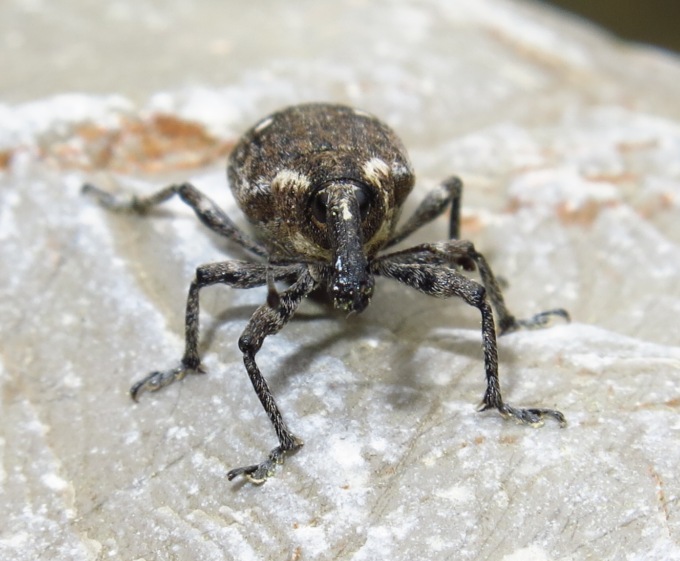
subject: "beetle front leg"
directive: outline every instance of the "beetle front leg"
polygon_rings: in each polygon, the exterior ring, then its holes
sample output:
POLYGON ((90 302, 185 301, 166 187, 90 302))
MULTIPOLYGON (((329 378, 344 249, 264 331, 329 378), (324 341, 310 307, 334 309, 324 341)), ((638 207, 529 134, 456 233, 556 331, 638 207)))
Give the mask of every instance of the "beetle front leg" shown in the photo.
POLYGON ((513 418, 521 423, 537 427, 541 426, 546 416, 554 418, 562 427, 566 426, 567 422, 564 416, 560 411, 546 408, 516 408, 504 402, 501 393, 498 372, 498 356, 496 335, 492 310, 486 301, 483 287, 478 288, 482 290, 476 291, 468 302, 479 309, 482 317, 482 330, 484 357, 487 386, 480 410, 496 409, 505 417, 513 418))
POLYGON ((272 424, 280 444, 271 451, 266 460, 260 463, 234 469, 226 475, 230 481, 242 474, 253 483, 261 484, 274 473, 277 465, 282 463, 286 455, 295 451, 303 445, 303 441, 295 436, 287 426, 279 409, 272 393, 255 360, 255 356, 260 349, 266 337, 275 334, 288 322, 295 312, 301 300, 317 287, 318 283, 314 281, 309 273, 305 271, 290 288, 279 294, 274 306, 268 302, 257 309, 239 340, 239 347, 243 354, 244 364, 256 394, 272 424))
MULTIPOLYGON (((487 387, 484 396, 481 410, 495 408, 505 417, 511 417, 523 424, 534 426, 542 426, 544 417, 552 417, 562 426, 566 426, 566 420, 563 414, 556 410, 541 408, 531 408, 523 409, 510 406, 503 401, 498 374, 498 354, 495 325, 491 307, 487 301, 485 287, 467 278, 455 270, 436 264, 415 263, 411 264, 398 261, 391 261, 389 254, 376 262, 374 266, 375 273, 404 283, 428 295, 446 298, 456 296, 462 298, 467 303, 480 311, 482 322, 482 341, 487 387)), ((398 259, 403 259, 404 255, 399 255, 398 259)))
POLYGON ((190 286, 186 305, 185 324, 185 350, 179 366, 172 369, 161 371, 154 371, 141 380, 134 384, 130 390, 131 397, 136 401, 141 393, 145 391, 156 391, 176 381, 184 378, 187 374, 203 372, 198 351, 199 329, 199 293, 202 288, 216 284, 225 284, 234 288, 250 288, 266 284, 268 272, 277 280, 287 279, 293 280, 302 268, 298 266, 287 266, 269 267, 265 265, 239 261, 229 261, 200 266, 196 271, 196 275, 190 286))
POLYGON ((517 319, 508 309, 499 283, 487 261, 481 253, 477 252, 473 244, 466 240, 452 240, 447 242, 427 243, 385 255, 380 258, 394 262, 416 264, 443 265, 455 268, 462 268, 468 271, 473 271, 477 268, 489 300, 498 317, 499 336, 520 329, 533 329, 547 327, 556 316, 570 322, 570 317, 567 311, 561 308, 541 312, 526 319, 517 319))
POLYGON ((233 469, 228 472, 227 477, 230 481, 243 474, 252 483, 259 484, 263 483, 275 473, 276 466, 282 463, 286 455, 294 452, 303 446, 304 442, 293 434, 287 426, 265 379, 262 375, 254 359, 254 353, 250 341, 242 337, 239 344, 244 354, 244 363, 254 389, 273 426, 279 442, 279 446, 275 447, 269 454, 266 460, 260 463, 233 469))

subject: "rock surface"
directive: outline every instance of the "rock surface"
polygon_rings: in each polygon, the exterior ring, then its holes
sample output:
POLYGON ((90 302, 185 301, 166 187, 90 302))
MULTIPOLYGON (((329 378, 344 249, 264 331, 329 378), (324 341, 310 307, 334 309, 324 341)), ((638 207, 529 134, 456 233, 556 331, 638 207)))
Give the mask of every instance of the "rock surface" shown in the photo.
MULTIPOLYGON (((6 1, 0 11, 10 56, 1 63, 5 104, 0 106, 0 418, 0 558, 9 560, 178 559, 250 559, 680 560, 680 331, 680 62, 667 55, 622 44, 584 25, 535 5, 501 0, 256 3, 120 1, 103 10, 74 1, 51 4, 6 1), (316 302, 304 302, 297 319, 266 343, 258 359, 288 421, 307 444, 262 487, 226 481, 227 470, 261 458, 276 442, 243 368, 236 341, 254 307, 265 300, 264 290, 207 289, 202 296, 203 351, 208 372, 131 403, 129 385, 151 369, 171 367, 182 351, 185 292, 196 265, 241 255, 209 232, 177 201, 146 218, 108 214, 78 193, 83 180, 95 180, 110 191, 148 193, 169 181, 190 179, 243 224, 224 182, 223 159, 240 132, 274 108, 309 99, 350 103, 380 115, 403 136, 419 176, 414 202, 445 176, 456 173, 466 181, 463 236, 472 240, 509 284, 506 300, 518 316, 563 305, 573 316, 572 324, 508 335, 500 340, 501 379, 507 401, 518 405, 558 407, 568 416, 569 427, 526 428, 475 410, 484 389, 478 315, 461 302, 432 300, 386 280, 379 283, 371 308, 347 320, 316 302)), ((414 236, 413 243, 445 237, 444 217, 414 236)))

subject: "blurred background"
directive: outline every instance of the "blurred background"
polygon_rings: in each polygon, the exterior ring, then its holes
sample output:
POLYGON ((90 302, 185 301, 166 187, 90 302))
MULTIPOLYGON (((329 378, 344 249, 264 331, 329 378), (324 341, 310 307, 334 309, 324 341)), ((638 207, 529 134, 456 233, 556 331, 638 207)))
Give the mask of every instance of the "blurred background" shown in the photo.
POLYGON ((644 2, 637 0, 542 0, 544 4, 549 4, 577 14, 607 28, 623 39, 645 43, 680 52, 680 2, 676 0, 648 0, 644 2))
MULTIPOLYGON (((96 94, 119 93, 140 103, 155 92, 179 89, 187 85, 223 86, 240 78, 242 68, 267 68, 276 51, 274 44, 282 45, 290 56, 302 57, 317 41, 323 41, 323 30, 305 30, 303 12, 311 6, 322 22, 326 12, 325 33, 333 33, 349 14, 337 10, 337 3, 301 2, 300 14, 280 23, 262 16, 276 4, 276 0, 242 3, 238 10, 220 0, 205 0, 193 3, 186 0, 119 0, 103 3, 96 0, 0 0, 0 99, 5 104, 45 98, 59 93, 81 91, 96 94)), ((624 40, 651 45, 680 54, 680 0, 533 0, 525 3, 549 7, 581 16, 624 40)), ((420 30, 416 21, 402 22, 414 34, 420 30)), ((353 0, 346 5, 364 6, 371 3, 353 0)), ((338 56, 352 66, 347 53, 338 52, 338 56)))

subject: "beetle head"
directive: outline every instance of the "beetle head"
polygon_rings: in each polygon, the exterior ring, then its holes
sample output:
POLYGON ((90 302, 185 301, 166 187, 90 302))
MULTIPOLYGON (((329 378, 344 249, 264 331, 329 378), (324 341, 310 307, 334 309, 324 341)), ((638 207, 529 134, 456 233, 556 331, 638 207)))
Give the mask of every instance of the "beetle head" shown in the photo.
POLYGON ((374 283, 373 276, 369 270, 369 263, 364 248, 362 224, 366 223, 366 217, 371 207, 372 194, 368 187, 359 183, 348 180, 328 183, 315 191, 309 201, 312 220, 318 229, 324 230, 327 237, 327 245, 330 251, 330 264, 332 271, 329 284, 329 292, 335 307, 346 311, 360 313, 366 308, 373 293, 374 283))

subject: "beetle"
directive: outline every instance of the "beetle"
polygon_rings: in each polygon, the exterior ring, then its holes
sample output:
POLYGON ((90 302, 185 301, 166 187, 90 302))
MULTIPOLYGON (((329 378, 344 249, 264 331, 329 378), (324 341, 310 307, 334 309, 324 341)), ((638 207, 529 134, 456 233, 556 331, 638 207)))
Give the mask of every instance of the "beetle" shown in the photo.
POLYGON ((242 246, 255 257, 252 261, 225 261, 199 266, 188 292, 185 320, 185 350, 178 367, 153 372, 132 386, 130 393, 135 401, 142 392, 157 390, 192 373, 203 372, 198 350, 199 328, 199 290, 219 283, 235 288, 269 287, 266 302, 256 309, 238 342, 248 376, 279 440, 264 461, 229 471, 229 481, 241 475, 256 483, 263 483, 286 457, 304 444, 287 426, 255 358, 266 337, 275 334, 292 318, 302 299, 318 289, 326 289, 334 308, 358 314, 370 304, 376 276, 391 278, 428 295, 443 298, 458 297, 480 311, 486 389, 480 410, 497 409, 502 415, 528 425, 540 426, 548 416, 563 426, 567 423, 562 412, 548 408, 516 408, 504 402, 499 385, 497 344, 493 308, 498 316, 499 333, 547 325, 553 317, 570 318, 564 309, 553 309, 521 321, 508 311, 500 287, 487 262, 470 241, 459 239, 462 182, 455 176, 444 181, 426 196, 410 217, 399 226, 400 211, 416 180, 403 143, 389 127, 368 113, 347 106, 323 103, 310 103, 285 108, 261 120, 243 135, 230 155, 227 169, 229 184, 237 202, 256 232, 254 238, 239 229, 217 204, 189 183, 173 184, 147 197, 118 198, 88 183, 82 188, 110 210, 143 213, 177 195, 192 208, 198 218, 210 229, 242 246), (450 207, 449 240, 436 243, 425 243, 400 251, 384 252, 444 212, 450 207), (478 270, 481 282, 473 281, 462 273, 478 270), (274 282, 284 283, 287 288, 279 293, 274 282))

